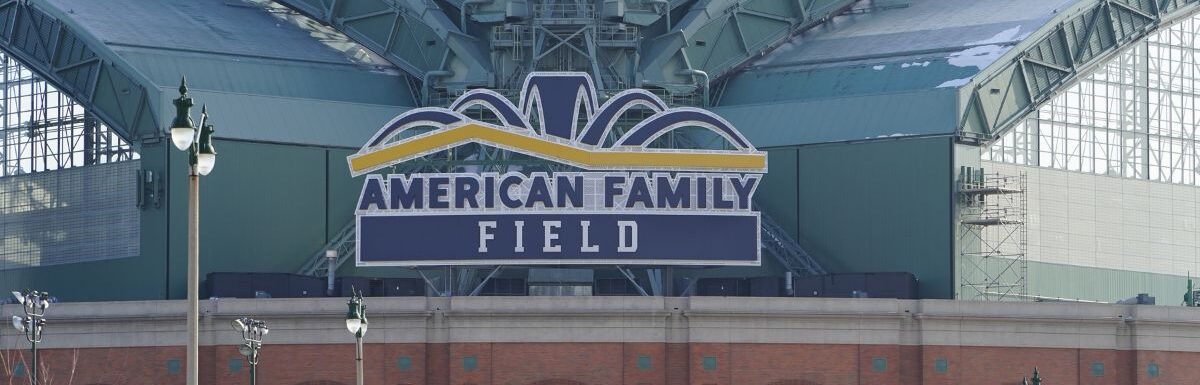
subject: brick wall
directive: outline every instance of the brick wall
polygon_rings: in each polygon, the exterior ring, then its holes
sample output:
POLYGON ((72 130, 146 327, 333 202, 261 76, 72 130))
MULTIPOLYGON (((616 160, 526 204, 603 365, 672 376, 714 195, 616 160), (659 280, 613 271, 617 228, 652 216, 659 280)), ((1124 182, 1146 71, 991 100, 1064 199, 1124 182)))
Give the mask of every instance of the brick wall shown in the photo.
MULTIPOLYGON (((1087 349, 823 344, 699 343, 499 343, 399 344, 367 344, 364 350, 366 383, 376 385, 421 384, 527 385, 628 384, 901 385, 1015 385, 1036 366, 1050 384, 1183 384, 1200 371, 1200 353, 1087 349)), ((41 359, 44 385, 67 384, 155 385, 184 383, 183 347, 131 347, 113 348, 43 349, 41 359)), ((265 345, 259 370, 259 385, 321 385, 354 384, 355 374, 353 344, 295 345, 265 345)), ((203 346, 201 353, 201 384, 248 384, 249 370, 234 346, 203 346)), ((0 373, 0 383, 27 383, 29 351, 7 350, 0 352, 4 368, 0 373)))

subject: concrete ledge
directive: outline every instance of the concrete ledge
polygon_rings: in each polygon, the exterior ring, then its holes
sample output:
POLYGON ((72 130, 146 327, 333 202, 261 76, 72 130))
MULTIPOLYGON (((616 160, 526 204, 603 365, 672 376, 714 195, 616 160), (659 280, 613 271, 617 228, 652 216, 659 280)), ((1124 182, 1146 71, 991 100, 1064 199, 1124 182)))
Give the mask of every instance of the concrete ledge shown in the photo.
MULTIPOLYGON (((613 342, 632 343, 765 343, 907 345, 1070 348, 1200 352, 1200 309, 1178 307, 1064 303, 994 303, 940 300, 708 297, 375 297, 366 299, 370 324, 367 343, 613 342)), ((184 344, 184 301, 57 303, 49 309, 44 348, 155 346, 172 346, 184 344)), ((344 328, 345 298, 315 298, 307 299, 215 299, 201 301, 202 345, 233 345, 241 340, 229 325, 232 319, 248 315, 269 322, 271 344, 344 344, 353 340, 344 328)), ((13 349, 27 343, 14 333, 0 333, 0 346, 13 349)), ((22 313, 17 305, 6 305, 0 308, 5 316, 22 313)))

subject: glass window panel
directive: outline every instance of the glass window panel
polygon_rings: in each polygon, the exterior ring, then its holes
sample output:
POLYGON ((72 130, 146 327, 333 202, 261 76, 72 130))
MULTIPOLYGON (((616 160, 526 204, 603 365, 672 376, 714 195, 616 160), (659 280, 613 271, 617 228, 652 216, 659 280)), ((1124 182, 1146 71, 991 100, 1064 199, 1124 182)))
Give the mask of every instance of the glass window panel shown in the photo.
POLYGON ((1200 115, 1197 111, 1200 83, 1200 62, 1197 57, 1200 23, 1196 16, 1167 27, 1128 47, 1087 77, 1060 91, 1021 123, 1011 129, 983 152, 984 159, 1006 163, 1032 165, 1081 172, 1138 178, 1196 186, 1200 172, 1200 145, 1197 141, 1197 127, 1200 123, 1200 115))

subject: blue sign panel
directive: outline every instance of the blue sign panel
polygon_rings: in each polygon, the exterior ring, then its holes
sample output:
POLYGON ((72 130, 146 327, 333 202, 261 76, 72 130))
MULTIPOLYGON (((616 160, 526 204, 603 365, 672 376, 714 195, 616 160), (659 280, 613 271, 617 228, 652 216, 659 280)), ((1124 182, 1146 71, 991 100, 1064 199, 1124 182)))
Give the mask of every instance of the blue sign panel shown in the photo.
POLYGON ((352 176, 367 175, 356 207, 358 266, 485 265, 522 264, 655 264, 756 265, 760 263, 759 215, 752 207, 753 195, 767 169, 766 154, 756 150, 731 124, 707 110, 685 107, 672 108, 651 92, 639 89, 625 90, 602 100, 587 73, 530 73, 515 105, 500 93, 484 89, 470 90, 445 108, 433 107, 413 109, 390 121, 357 152, 347 158, 352 176), (376 172, 404 162, 473 142, 566 165, 575 172, 505 172, 382 174, 376 172), (681 141, 660 139, 679 130, 707 129, 701 136, 716 149, 668 148, 663 144, 681 141), (493 121, 480 121, 463 114, 473 107, 492 111, 493 121), (626 117, 632 108, 648 118, 631 124, 626 117))
POLYGON ((363 216, 359 218, 360 261, 374 265, 421 265, 526 263, 599 264, 612 263, 631 264, 757 264, 759 218, 757 213, 725 215, 633 214, 597 214, 441 215, 363 216))

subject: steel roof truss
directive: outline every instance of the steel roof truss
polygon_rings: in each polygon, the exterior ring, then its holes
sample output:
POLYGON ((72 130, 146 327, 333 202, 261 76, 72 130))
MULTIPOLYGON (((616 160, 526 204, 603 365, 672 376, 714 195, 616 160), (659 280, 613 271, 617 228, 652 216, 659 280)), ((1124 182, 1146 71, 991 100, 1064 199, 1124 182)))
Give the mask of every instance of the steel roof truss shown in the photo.
POLYGON ((997 139, 1016 122, 1053 96, 1055 92, 1072 83, 1081 73, 1088 74, 1125 46, 1140 40, 1150 32, 1165 24, 1199 11, 1200 0, 1097 0, 1093 5, 1065 18, 1051 29, 1027 39, 1017 47, 1009 62, 994 64, 976 77, 976 86, 963 89, 970 93, 963 106, 958 131, 960 141, 988 143, 997 139))

